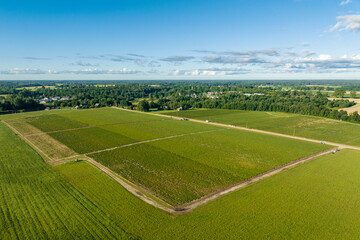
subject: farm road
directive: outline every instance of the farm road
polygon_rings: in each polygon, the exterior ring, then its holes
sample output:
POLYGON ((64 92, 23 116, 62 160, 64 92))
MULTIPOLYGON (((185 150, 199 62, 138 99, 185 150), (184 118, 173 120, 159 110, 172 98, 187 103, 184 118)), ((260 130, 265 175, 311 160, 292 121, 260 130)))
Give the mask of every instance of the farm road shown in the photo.
MULTIPOLYGON (((196 122, 206 124, 214 125, 224 127, 237 129, 249 131, 254 132, 271 135, 277 136, 294 139, 299 140, 316 143, 325 142, 322 140, 312 139, 303 137, 293 136, 290 135, 273 132, 266 131, 257 129, 253 129, 237 126, 219 123, 213 122, 207 122, 203 120, 192 119, 188 119, 188 121, 196 122)), ((347 148, 356 150, 360 150, 360 147, 338 143, 326 141, 326 144, 339 147, 340 148, 347 148)), ((178 117, 160 114, 150 113, 146 112, 142 112, 126 109, 114 107, 115 108, 120 110, 136 112, 144 114, 148 114, 171 118, 176 119, 183 119, 182 117, 178 117)))

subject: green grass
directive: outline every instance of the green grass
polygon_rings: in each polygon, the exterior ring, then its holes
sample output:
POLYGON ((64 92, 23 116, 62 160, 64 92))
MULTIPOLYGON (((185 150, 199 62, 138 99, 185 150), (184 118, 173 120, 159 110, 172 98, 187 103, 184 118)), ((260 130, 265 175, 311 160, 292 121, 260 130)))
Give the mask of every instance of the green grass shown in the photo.
POLYGON ((191 110, 178 112, 172 111, 167 111, 157 112, 162 114, 178 116, 203 120, 208 120, 215 122, 269 131, 281 133, 290 135, 294 135, 303 137, 352 145, 360 146, 360 124, 346 122, 324 118, 294 114, 275 112, 245 111, 233 110, 202 109, 200 110, 191 110))
POLYGON ((65 178, 56 172, 48 165, 44 162, 38 154, 21 140, 9 129, 4 124, 0 123, 0 235, 0 239, 105 239, 132 238, 133 236, 127 233, 122 229, 110 218, 108 214, 100 210, 88 199, 67 182, 65 178))
POLYGON ((330 146, 311 143, 267 135, 230 129, 225 130, 184 136, 137 145, 89 155, 94 159, 133 182, 150 190, 164 200, 173 205, 179 205, 199 198, 214 191, 249 178, 276 167, 326 149, 330 146))
POLYGON ((103 211, 108 213, 124 229, 145 239, 357 239, 360 233, 357 227, 360 223, 360 191, 357 187, 360 183, 358 176, 360 175, 360 152, 353 150, 342 150, 337 153, 324 156, 280 173, 250 186, 220 198, 198 208, 192 212, 181 216, 170 216, 146 204, 126 191, 118 184, 103 173, 85 162, 64 164, 56 167, 69 181, 103 211))

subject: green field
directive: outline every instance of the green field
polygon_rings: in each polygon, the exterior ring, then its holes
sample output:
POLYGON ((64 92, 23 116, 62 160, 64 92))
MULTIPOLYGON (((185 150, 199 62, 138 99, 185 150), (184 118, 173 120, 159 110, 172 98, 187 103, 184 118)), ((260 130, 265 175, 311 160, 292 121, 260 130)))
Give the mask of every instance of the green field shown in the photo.
POLYGON ((186 136, 147 143, 89 155, 97 161, 130 180, 150 190, 164 200, 173 205, 179 205, 199 198, 214 191, 249 178, 276 167, 329 148, 329 146, 316 144, 249 132, 226 129, 226 130, 186 136))
MULTIPOLYGON (((346 150, 320 157, 207 203, 184 215, 173 216, 149 205, 125 190, 121 185, 87 162, 72 162, 54 166, 56 171, 42 160, 40 156, 0 122, 0 239, 18 238, 23 239, 67 239, 71 238, 92 239, 122 239, 131 238, 152 239, 356 239, 360 232, 356 226, 360 223, 360 193, 357 187, 360 183, 360 151, 346 150)), ((96 160, 133 182, 148 189, 156 195, 174 205, 181 204, 288 162, 326 149, 330 146, 311 143, 240 130, 230 129, 187 121, 165 120, 161 117, 110 109, 63 112, 53 115, 34 116, 7 121, 28 134, 56 131, 48 134, 70 148, 80 152, 151 139, 198 132, 197 134, 169 138, 89 155, 96 160), (83 128, 74 130, 64 131, 69 128, 83 128)), ((244 113, 221 113, 213 111, 214 118, 227 119, 227 124, 246 123, 239 115, 244 113)), ((260 126, 268 126, 266 122, 284 118, 281 113, 261 113, 271 116, 260 121, 261 115, 253 116, 248 112, 246 119, 252 118, 260 126)), ((209 111, 205 117, 201 111, 191 111, 192 117, 209 119, 209 111)), ((33 138, 49 135, 44 134, 28 137, 33 138)), ((303 119, 306 127, 311 124, 303 119)))
POLYGON ((122 229, 109 217, 108 213, 103 212, 98 208, 85 196, 68 183, 65 178, 53 170, 49 165, 44 162, 38 154, 19 138, 9 129, 0 122, 0 239, 74 239, 78 238, 85 239, 108 239, 131 238, 133 237, 122 229))
POLYGON ((360 193, 357 187, 360 183, 358 176, 360 175, 360 152, 353 150, 342 150, 337 153, 324 156, 283 172, 257 183, 211 202, 196 209, 191 213, 179 216, 170 216, 146 204, 126 191, 114 181, 98 170, 85 162, 64 164, 56 167, 73 185, 103 211, 108 213, 124 229, 144 239, 357 239, 360 233, 357 227, 360 223, 358 216, 360 212, 360 193))
POLYGON ((139 186, 148 190, 166 202, 174 206, 178 206, 216 191, 287 163, 327 149, 331 146, 317 144, 251 132, 186 121, 181 121, 152 115, 107 108, 93 110, 77 111, 17 119, 6 121, 44 152, 50 160, 58 160, 80 154, 87 154, 95 160, 139 186), (111 150, 112 148, 149 140, 156 141, 143 143, 111 150), (90 154, 96 151, 103 151, 98 153, 90 154))
POLYGON ((200 109, 202 110, 190 110, 178 112, 176 111, 162 111, 157 113, 163 114, 210 121, 215 122, 269 131, 315 139, 325 141, 329 141, 346 144, 360 146, 360 124, 346 122, 324 118, 294 114, 275 112, 245 111, 235 110, 200 109))

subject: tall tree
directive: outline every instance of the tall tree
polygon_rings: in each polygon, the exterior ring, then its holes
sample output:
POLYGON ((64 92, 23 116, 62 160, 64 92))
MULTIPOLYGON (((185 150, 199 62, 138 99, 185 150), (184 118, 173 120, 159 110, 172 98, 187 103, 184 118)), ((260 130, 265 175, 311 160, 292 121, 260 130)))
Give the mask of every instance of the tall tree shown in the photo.
POLYGON ((149 111, 150 107, 148 102, 145 100, 143 100, 139 102, 137 106, 137 110, 146 112, 149 111))
POLYGON ((357 94, 358 93, 354 90, 353 89, 350 93, 350 95, 352 98, 356 98, 357 94))

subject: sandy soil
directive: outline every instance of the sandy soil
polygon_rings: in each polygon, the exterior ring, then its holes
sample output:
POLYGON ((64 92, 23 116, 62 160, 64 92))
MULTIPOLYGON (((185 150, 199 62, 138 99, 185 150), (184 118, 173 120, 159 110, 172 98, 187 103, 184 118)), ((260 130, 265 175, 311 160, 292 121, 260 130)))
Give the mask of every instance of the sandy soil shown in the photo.
MULTIPOLYGON (((345 100, 353 101, 357 104, 351 107, 338 109, 341 110, 343 110, 349 112, 347 113, 352 113, 356 111, 358 111, 359 114, 360 112, 360 99, 348 98, 345 99, 345 100)), ((338 98, 327 98, 330 100, 344 100, 344 99, 338 98)))

